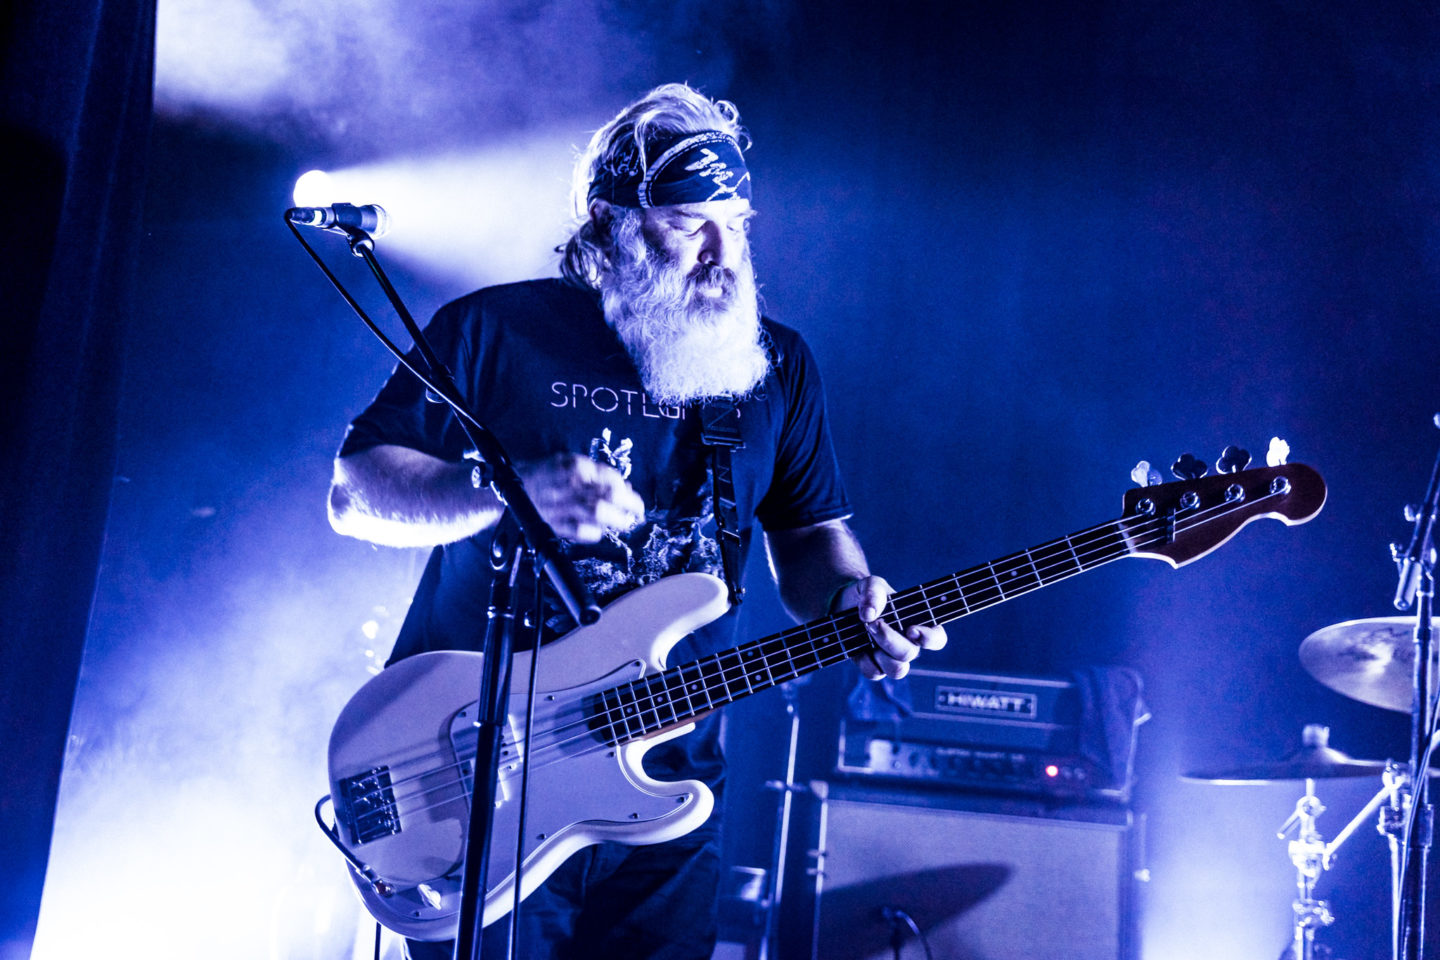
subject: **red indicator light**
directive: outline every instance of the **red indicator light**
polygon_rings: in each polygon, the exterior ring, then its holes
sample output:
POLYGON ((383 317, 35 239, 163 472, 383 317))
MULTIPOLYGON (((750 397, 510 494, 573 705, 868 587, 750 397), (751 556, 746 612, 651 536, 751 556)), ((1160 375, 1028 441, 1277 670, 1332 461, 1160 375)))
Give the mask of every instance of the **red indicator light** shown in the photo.
POLYGON ((1057 765, 1051 764, 1045 767, 1045 774, 1049 777, 1053 778, 1058 776, 1060 771, 1057 765))

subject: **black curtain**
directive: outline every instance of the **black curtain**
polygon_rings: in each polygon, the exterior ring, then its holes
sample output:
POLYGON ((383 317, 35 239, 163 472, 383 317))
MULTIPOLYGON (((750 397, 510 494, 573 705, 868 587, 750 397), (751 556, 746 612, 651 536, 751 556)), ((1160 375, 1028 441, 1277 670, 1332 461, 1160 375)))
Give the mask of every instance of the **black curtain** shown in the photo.
POLYGON ((0 476, 0 735, 0 854, 8 882, 0 908, 0 958, 28 957, 37 919, 71 709, 81 662, 114 470, 123 335, 134 295, 153 84, 155 0, 17 0, 0 13, 3 103, 0 138, 11 175, 0 200, 0 276, 6 332, 0 359, 3 453, 0 476))

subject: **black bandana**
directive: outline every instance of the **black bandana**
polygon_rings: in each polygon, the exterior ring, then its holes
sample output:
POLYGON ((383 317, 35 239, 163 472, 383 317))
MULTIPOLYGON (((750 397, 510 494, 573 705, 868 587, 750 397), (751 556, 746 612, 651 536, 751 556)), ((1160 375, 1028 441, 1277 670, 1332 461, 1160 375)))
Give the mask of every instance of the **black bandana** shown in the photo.
POLYGON ((717 130, 693 134, 668 135, 651 140, 646 146, 647 162, 642 164, 635 148, 622 152, 613 162, 597 171, 588 193, 588 200, 603 199, 620 206, 645 208, 751 197, 750 178, 737 140, 717 130))

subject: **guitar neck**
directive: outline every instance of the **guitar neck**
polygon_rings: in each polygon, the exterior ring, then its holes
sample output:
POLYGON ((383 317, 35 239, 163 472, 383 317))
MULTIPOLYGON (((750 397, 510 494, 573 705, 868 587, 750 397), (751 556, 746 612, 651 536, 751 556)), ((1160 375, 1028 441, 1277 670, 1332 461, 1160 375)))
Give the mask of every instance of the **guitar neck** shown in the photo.
MULTIPOLYGON (((690 721, 717 708, 845 660, 868 649, 872 641, 852 609, 777 633, 603 692, 598 706, 603 728, 618 743, 690 721)), ((1136 552, 1137 526, 1149 527, 1148 538, 1169 536, 1162 521, 1130 519, 1106 523, 891 595, 885 618, 899 630, 947 623, 1136 552)))

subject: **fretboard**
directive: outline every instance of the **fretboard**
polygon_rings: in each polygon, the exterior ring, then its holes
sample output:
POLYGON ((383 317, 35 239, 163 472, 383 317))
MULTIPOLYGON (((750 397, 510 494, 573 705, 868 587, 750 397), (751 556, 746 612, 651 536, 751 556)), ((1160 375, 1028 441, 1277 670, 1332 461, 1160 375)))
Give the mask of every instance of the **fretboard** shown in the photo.
MULTIPOLYGON (((872 642, 854 610, 850 610, 783 631, 602 692, 592 724, 613 742, 624 742, 694 719, 724 705, 845 660, 869 648, 872 642)), ((912 626, 944 624, 1131 554, 1132 546, 1124 520, 1106 523, 891 595, 884 619, 902 632, 912 626)))

